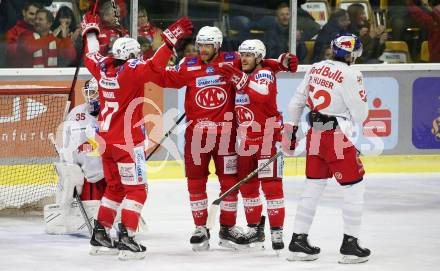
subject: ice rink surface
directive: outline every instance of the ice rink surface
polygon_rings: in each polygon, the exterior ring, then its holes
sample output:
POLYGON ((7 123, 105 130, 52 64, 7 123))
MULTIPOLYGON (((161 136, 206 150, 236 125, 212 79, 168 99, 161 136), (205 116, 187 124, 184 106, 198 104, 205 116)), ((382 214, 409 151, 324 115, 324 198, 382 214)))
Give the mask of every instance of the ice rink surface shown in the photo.
MULTIPOLYGON (((439 270, 440 262, 440 174, 406 174, 368 175, 364 178, 367 182, 366 200, 361 239, 361 245, 372 249, 372 255, 369 262, 358 265, 341 265, 337 263, 342 236, 341 199, 342 194, 339 187, 334 181, 330 182, 320 203, 310 235, 310 239, 313 244, 321 247, 321 257, 315 262, 286 262, 288 253, 287 247, 278 258, 271 249, 269 228, 266 224, 266 251, 231 251, 218 246, 218 225, 211 233, 211 251, 194 253, 189 244, 189 238, 194 228, 189 206, 186 184, 183 180, 155 181, 150 182, 150 191, 143 215, 149 225, 149 231, 138 239, 147 246, 148 254, 144 260, 138 261, 121 262, 114 256, 88 256, 88 239, 74 236, 45 235, 41 218, 22 218, 0 217, 0 270, 75 270, 122 270, 126 271, 157 270, 190 270, 194 271, 205 270, 239 271, 254 270, 366 270, 370 271, 395 270, 401 271, 412 270, 439 270)), ((284 188, 286 201, 285 240, 286 248, 290 241, 297 201, 301 192, 304 179, 299 176, 284 179, 284 188)), ((219 186, 217 181, 213 180, 208 183, 209 202, 213 200, 218 193, 219 186)), ((239 204, 238 225, 245 226, 242 204, 239 204)))

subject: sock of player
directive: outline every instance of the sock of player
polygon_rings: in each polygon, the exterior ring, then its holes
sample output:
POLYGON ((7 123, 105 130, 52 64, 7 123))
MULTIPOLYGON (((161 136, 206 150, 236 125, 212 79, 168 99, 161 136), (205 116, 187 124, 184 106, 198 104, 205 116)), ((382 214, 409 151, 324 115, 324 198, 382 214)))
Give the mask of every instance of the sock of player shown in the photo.
POLYGON ((270 180, 268 181, 262 181, 262 189, 265 195, 267 204, 267 211, 270 227, 283 227, 285 215, 285 209, 282 182, 281 180, 270 180))
POLYGON ((344 203, 343 204, 342 210, 344 226, 344 233, 352 236, 358 238, 360 233, 363 206, 364 202, 364 197, 365 185, 364 181, 362 181, 353 185, 343 186, 344 203))
POLYGON ((251 225, 255 225, 259 224, 261 217, 262 210, 263 208, 261 200, 259 195, 248 197, 243 197, 243 202, 247 223, 251 225))
MULTIPOLYGON (((238 194, 238 190, 233 192, 226 197, 221 201, 220 208, 220 224, 224 226, 234 226, 236 223, 237 208, 238 194)), ((220 194, 222 194, 232 187, 237 181, 236 177, 228 176, 221 176, 219 178, 221 186, 221 190, 220 194)))
POLYGON ((108 197, 104 196, 101 200, 101 204, 98 211, 97 219, 99 223, 107 229, 111 228, 114 222, 120 203, 114 200, 109 199, 108 197))
POLYGON ((208 208, 208 203, 206 189, 206 184, 207 178, 199 179, 188 178, 188 189, 190 197, 190 202, 193 219, 196 226, 201 226, 206 225, 208 215, 207 206, 208 208))
POLYGON ((127 193, 126 197, 123 202, 123 208, 121 211, 121 221, 126 228, 131 237, 137 229, 139 222, 139 218, 143 208, 145 202, 147 197, 147 194, 144 185, 139 185, 141 186, 136 185, 136 189, 135 186, 128 187, 130 188, 125 187, 127 193))
POLYGON ((304 190, 298 203, 297 211, 295 216, 294 229, 294 233, 301 234, 303 233, 308 234, 315 215, 318 202, 321 195, 323 191, 327 184, 327 179, 306 179, 305 183, 304 190))

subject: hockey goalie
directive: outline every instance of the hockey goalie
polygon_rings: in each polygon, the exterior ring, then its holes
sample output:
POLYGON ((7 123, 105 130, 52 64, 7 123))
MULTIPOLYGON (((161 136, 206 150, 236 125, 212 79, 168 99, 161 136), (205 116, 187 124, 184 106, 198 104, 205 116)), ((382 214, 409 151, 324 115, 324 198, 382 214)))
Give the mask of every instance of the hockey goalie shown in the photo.
POLYGON ((96 216, 106 185, 104 178, 101 158, 99 155, 97 142, 95 138, 98 127, 97 117, 99 112, 98 87, 96 79, 92 78, 86 82, 82 90, 86 102, 77 106, 71 110, 64 123, 62 137, 62 145, 59 149, 60 162, 54 163, 59 177, 55 204, 46 205, 44 209, 44 216, 46 228, 46 232, 50 234, 87 234, 87 227, 78 205, 75 199, 75 192, 79 194, 89 218, 92 223, 96 216))

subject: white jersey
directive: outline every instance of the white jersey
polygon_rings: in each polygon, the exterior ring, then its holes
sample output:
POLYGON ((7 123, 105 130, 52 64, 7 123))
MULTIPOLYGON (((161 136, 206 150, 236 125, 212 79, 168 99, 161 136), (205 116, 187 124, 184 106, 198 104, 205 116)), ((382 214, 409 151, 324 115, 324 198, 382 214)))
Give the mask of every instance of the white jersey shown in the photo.
POLYGON ((96 150, 96 144, 95 137, 98 127, 97 117, 90 115, 88 108, 88 104, 84 103, 75 107, 69 113, 63 127, 63 146, 61 150, 61 159, 66 162, 76 164, 80 166, 88 182, 94 183, 104 178, 102 163, 102 159, 101 158, 96 150))
POLYGON ((362 124, 368 116, 368 107, 365 90, 363 84, 363 77, 361 73, 345 63, 331 60, 326 60, 313 64, 303 80, 289 104, 289 119, 294 125, 298 125, 303 110, 306 105, 312 110, 317 111, 325 115, 337 117, 340 126, 345 122, 356 122, 362 124))

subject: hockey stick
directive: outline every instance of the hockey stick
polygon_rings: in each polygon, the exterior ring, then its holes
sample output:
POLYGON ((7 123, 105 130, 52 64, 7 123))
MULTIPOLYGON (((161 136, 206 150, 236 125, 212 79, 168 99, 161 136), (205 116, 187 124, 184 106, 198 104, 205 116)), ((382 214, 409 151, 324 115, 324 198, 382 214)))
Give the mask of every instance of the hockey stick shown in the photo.
MULTIPOLYGON (((84 219, 86 225, 88 229, 91 238, 93 232, 93 228, 91 224, 90 220, 86 212, 82 201, 80 198, 80 196, 76 189, 76 187, 74 187, 74 195, 75 199, 77 202, 81 213, 84 219)), ((57 146, 54 138, 52 134, 50 136, 49 134, 49 139, 53 145, 54 149, 58 156, 60 156, 60 153, 57 146)), ((57 168, 55 166, 55 168, 57 172, 57 168)), ((58 175, 59 175, 58 171, 57 174, 58 175)))
POLYGON ((252 178, 262 170, 273 162, 280 156, 282 155, 282 151, 279 151, 266 162, 250 173, 244 178, 237 183, 224 193, 218 198, 212 202, 208 213, 207 224, 207 228, 209 229, 213 229, 221 201, 231 193, 237 190, 243 184, 248 181, 252 178))
POLYGON ((115 0, 111 0, 112 7, 114 11, 115 16, 114 20, 117 27, 117 32, 118 30, 119 37, 122 37, 122 28, 120 22, 120 16, 119 11, 116 5, 115 0))
MULTIPOLYGON (((80 57, 76 65, 74 76, 70 89, 68 100, 71 101, 72 101, 74 96, 76 83, 77 81, 80 68, 80 64, 82 59, 83 59, 85 51, 85 48, 84 48, 86 45, 83 38, 83 45, 80 53, 80 57)), ((99 1, 100 0, 96 0, 92 13, 94 16, 96 13, 96 9, 98 5, 99 1)))
POLYGON ((146 160, 147 162, 150 158, 157 150, 166 139, 170 136, 173 131, 182 121, 185 118, 186 114, 187 113, 183 113, 182 115, 176 122, 169 130, 160 141, 148 155, 146 158, 146 160))

